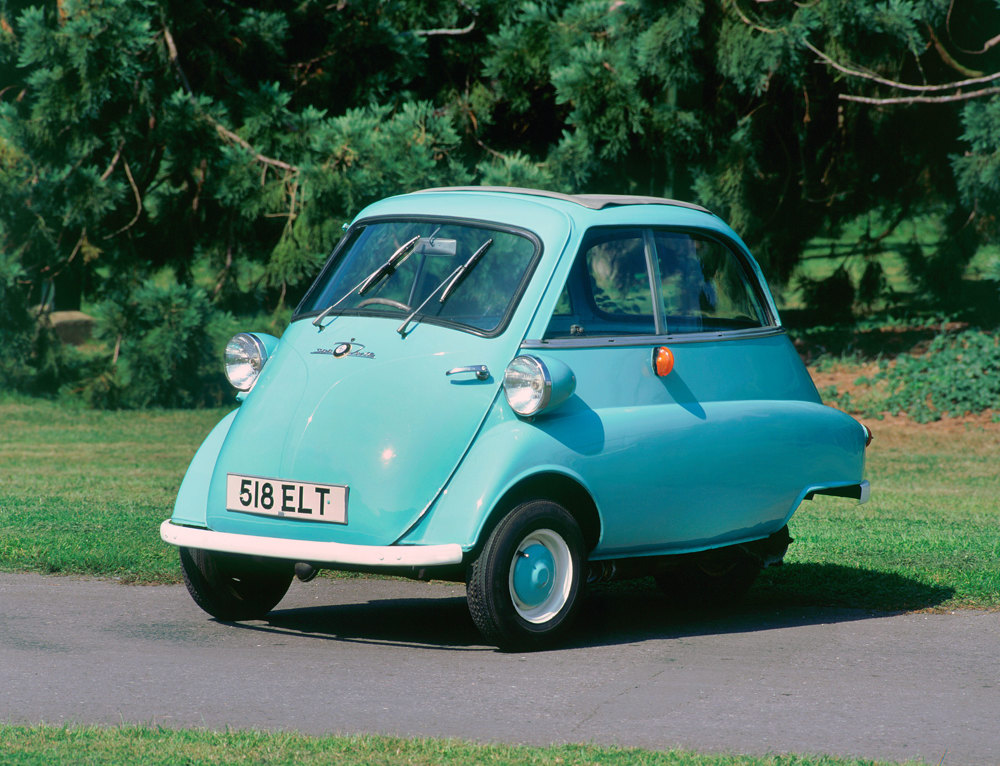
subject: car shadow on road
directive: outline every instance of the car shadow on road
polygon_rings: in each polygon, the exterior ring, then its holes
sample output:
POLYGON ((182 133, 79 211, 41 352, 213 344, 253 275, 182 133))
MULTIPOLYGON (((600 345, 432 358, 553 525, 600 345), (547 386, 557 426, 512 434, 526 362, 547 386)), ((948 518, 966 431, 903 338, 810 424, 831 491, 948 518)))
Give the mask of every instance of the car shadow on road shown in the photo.
MULTIPOLYGON (((345 642, 363 642, 435 649, 483 651, 489 648, 483 646, 482 639, 471 620, 464 597, 435 597, 433 588, 427 597, 407 598, 388 596, 357 603, 275 610, 268 615, 264 623, 239 623, 238 627, 272 633, 277 632, 345 642)), ((390 593, 392 583, 387 582, 383 587, 390 593)))
POLYGON ((573 645, 591 645, 628 643, 646 640, 714 634, 753 632, 808 625, 837 623, 885 617, 890 615, 937 607, 954 595, 954 588, 926 584, 899 575, 837 565, 800 563, 787 564, 775 571, 764 573, 746 598, 736 605, 679 609, 650 579, 626 582, 593 589, 580 621, 573 645))
MULTIPOLYGON (((679 610, 657 587, 651 578, 591 586, 573 629, 559 648, 611 645, 712 634, 750 632, 816 624, 825 624, 877 618, 897 613, 937 607, 955 594, 953 588, 926 584, 898 575, 836 565, 797 563, 764 574, 745 601, 736 606, 679 610)), ((369 598, 365 602, 275 610, 261 623, 240 623, 240 628, 327 640, 374 643, 447 650, 488 651, 469 617, 465 599, 455 595, 444 597, 430 584, 427 597, 398 597, 391 582, 385 582, 386 598, 369 598)), ((381 588, 373 583, 375 594, 381 588)))

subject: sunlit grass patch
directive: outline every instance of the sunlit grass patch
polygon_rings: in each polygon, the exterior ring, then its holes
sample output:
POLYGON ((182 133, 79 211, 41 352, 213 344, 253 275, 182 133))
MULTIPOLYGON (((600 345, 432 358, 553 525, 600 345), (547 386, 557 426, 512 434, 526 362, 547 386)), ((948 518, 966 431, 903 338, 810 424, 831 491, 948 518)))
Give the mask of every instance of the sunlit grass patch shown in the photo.
MULTIPOLYGON (((967 607, 1000 607, 999 535, 1000 497, 1000 424, 969 425, 947 421, 921 426, 896 419, 870 422, 876 436, 868 455, 868 476, 873 488, 872 501, 859 507, 848 500, 821 497, 803 504, 790 523, 794 538, 785 567, 766 571, 751 593, 751 604, 839 606, 885 610, 967 607)), ((24 398, 0 401, 0 569, 115 577, 127 582, 179 582, 180 572, 175 549, 159 540, 158 525, 170 515, 179 484, 195 449, 225 411, 94 412, 24 398)))
POLYGON ((1000 551, 1000 507, 995 499, 1000 493, 1000 473, 995 469, 1000 455, 1000 426, 967 429, 960 423, 944 423, 926 427, 898 421, 890 423, 871 423, 876 437, 868 452, 868 477, 872 484, 872 497, 865 506, 824 496, 803 504, 789 524, 796 541, 790 548, 785 567, 765 572, 752 597, 770 602, 896 610, 966 606, 1000 608, 1000 570, 996 565, 1000 551))
POLYGON ((14 398, 0 401, 0 552, 0 567, 5 569, 99 575, 134 582, 175 582, 180 578, 175 551, 159 541, 158 525, 170 515, 180 481, 199 443, 223 413, 218 411, 103 412, 63 407, 48 402, 14 398))
POLYGON ((409 739, 372 735, 314 737, 288 732, 174 730, 155 727, 126 726, 111 728, 88 727, 0 726, 1 757, 5 766, 47 766, 54 763, 99 764, 106 766, 154 766, 230 764, 259 764, 269 766, 308 766, 315 764, 346 766, 430 766, 436 764, 467 766, 482 764, 630 766, 876 766, 879 762, 823 756, 702 754, 684 750, 653 751, 634 748, 563 745, 540 747, 493 744, 477 744, 451 739, 409 739))

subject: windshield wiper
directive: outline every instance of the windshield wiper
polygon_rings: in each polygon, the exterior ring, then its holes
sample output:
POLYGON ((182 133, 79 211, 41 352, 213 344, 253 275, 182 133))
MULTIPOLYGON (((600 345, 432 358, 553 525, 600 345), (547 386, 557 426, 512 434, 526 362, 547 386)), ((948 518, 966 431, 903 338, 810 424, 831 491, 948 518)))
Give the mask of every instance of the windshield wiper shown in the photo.
POLYGON ((458 286, 479 261, 493 243, 494 239, 490 238, 481 245, 465 262, 454 269, 424 300, 420 305, 411 312, 396 330, 401 336, 405 337, 407 328, 414 318, 438 292, 442 291, 439 300, 439 304, 444 304, 458 286))
POLYGON ((484 242, 480 247, 465 263, 458 267, 439 298, 439 303, 443 304, 461 283, 490 247, 494 240, 491 238, 484 242))
POLYGON ((313 324, 321 329, 325 329, 321 323, 332 311, 351 295, 356 292, 360 295, 364 295, 385 277, 392 274, 396 269, 412 252, 422 237, 418 235, 402 245, 381 265, 351 289, 314 319, 313 324))
POLYGON ((384 278, 392 274, 396 269, 410 254, 421 239, 419 235, 405 243, 393 253, 387 261, 366 278, 358 290, 358 295, 364 295, 384 278))

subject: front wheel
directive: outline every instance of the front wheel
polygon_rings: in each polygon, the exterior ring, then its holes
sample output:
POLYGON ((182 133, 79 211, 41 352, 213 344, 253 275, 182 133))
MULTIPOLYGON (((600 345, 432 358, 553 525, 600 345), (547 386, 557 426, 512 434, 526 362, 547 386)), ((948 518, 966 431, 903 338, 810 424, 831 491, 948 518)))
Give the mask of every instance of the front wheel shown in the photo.
POLYGON ((468 576, 467 597, 470 613, 477 627, 487 640, 506 650, 536 649, 552 642, 568 628, 577 610, 581 594, 584 545, 581 531, 573 517, 559 504, 542 500, 532 500, 519 505, 506 516, 491 533, 481 553, 472 565, 468 576))
POLYGON ((284 561, 181 547, 180 558, 185 584, 194 601, 206 612, 222 621, 236 621, 262 618, 275 607, 287 591, 294 575, 293 564, 284 561))

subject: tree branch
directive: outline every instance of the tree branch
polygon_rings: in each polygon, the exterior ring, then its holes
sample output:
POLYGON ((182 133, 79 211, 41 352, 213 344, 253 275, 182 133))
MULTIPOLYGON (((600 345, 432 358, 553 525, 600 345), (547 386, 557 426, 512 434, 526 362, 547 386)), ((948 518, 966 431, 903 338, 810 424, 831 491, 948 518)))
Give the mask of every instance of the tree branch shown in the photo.
POLYGON ((129 165, 126 158, 122 157, 123 166, 135 198, 136 204, 136 211, 132 219, 125 225, 112 233, 105 236, 105 240, 112 238, 131 228, 138 221, 143 209, 143 201, 140 193, 135 181, 129 165))
POLYGON ((944 46, 938 39, 931 26, 927 23, 926 28, 936 50, 944 63, 966 77, 980 77, 986 74, 982 71, 969 69, 954 59, 944 46))
POLYGON ((910 104, 919 103, 945 103, 961 101, 1000 93, 1000 87, 992 87, 966 93, 937 96, 920 96, 922 95, 890 98, 878 98, 858 96, 847 94, 837 94, 840 100, 876 105, 910 104))
POLYGON ((293 66, 296 86, 300 87, 310 79, 313 68, 332 56, 336 55, 337 50, 330 50, 319 56, 313 58, 308 61, 295 63, 293 66))
MULTIPOLYGON (((994 47, 1000 44, 1000 34, 986 41, 981 49, 976 51, 964 49, 956 43, 955 46, 960 52, 970 55, 979 55, 984 54, 994 47)), ((951 32, 951 18, 955 0, 951 0, 948 10, 946 21, 946 27, 949 36, 954 44, 954 38, 951 32)))
POLYGON ((258 152, 251 144, 234 132, 226 127, 209 115, 205 114, 201 116, 213 125, 220 137, 233 142, 252 153, 255 160, 265 165, 278 168, 293 173, 298 173, 300 169, 298 166, 276 159, 268 157, 258 152))
POLYGON ((477 21, 474 19, 469 25, 463 28, 455 29, 440 28, 438 29, 413 30, 413 34, 418 37, 445 36, 458 36, 471 33, 474 29, 477 21))
MULTIPOLYGON (((255 160, 265 165, 282 169, 288 172, 298 173, 299 168, 283 161, 265 156, 256 150, 251 144, 208 114, 201 114, 216 130, 220 137, 239 145, 253 154, 255 160)), ((167 47, 169 59, 175 67, 180 78, 185 91, 194 103, 194 94, 180 64, 177 48, 168 27, 164 23, 163 28, 164 39, 167 47)))
MULTIPOLYGON (((234 143, 248 151, 261 166, 261 185, 265 185, 268 166, 285 171, 292 176, 291 190, 288 192, 288 177, 284 181, 285 189, 291 199, 288 212, 280 215, 287 218, 290 226, 295 217, 298 187, 298 181, 293 179, 301 172, 298 166, 262 154, 246 140, 220 122, 208 113, 199 109, 189 82, 180 64, 177 48, 169 29, 164 22, 163 31, 169 58, 176 69, 184 89, 197 114, 208 122, 215 128, 217 135, 225 141, 234 143)), ((131 227, 137 221, 142 209, 142 201, 126 161, 125 168, 137 199, 138 209, 135 216, 131 222, 111 236, 115 235, 131 227)), ((221 289, 222 280, 221 276, 214 293, 221 289)), ((200 185, 193 204, 196 208, 200 185)), ((227 259, 231 259, 231 249, 227 254, 227 259)), ((440 30, 429 30, 438 32, 445 33, 440 30)), ((474 26, 474 21, 469 30, 474 26)))
POLYGON ((193 93, 189 82, 180 64, 177 48, 173 38, 166 24, 163 24, 163 28, 164 38, 167 46, 169 59, 176 69, 185 90, 189 95, 193 93))
POLYGON ((123 139, 119 144, 117 149, 111 161, 106 169, 100 177, 100 180, 105 181, 110 177, 116 166, 121 156, 122 151, 124 147, 125 142, 123 139))
POLYGON ((969 52, 974 55, 982 54, 985 53, 992 48, 1000 44, 1000 35, 997 35, 986 42, 981 50, 969 52))
MULTIPOLYGON (((935 85, 914 85, 891 80, 872 73, 850 68, 837 62, 804 39, 801 43, 818 56, 822 62, 849 76, 866 79, 897 89, 924 93, 958 89, 963 87, 991 82, 1000 79, 1000 72, 945 84, 935 85)), ((861 97, 853 97, 847 100, 856 100, 861 97)))
POLYGON ((747 16, 739 6, 738 0, 733 0, 732 5, 736 12, 740 17, 743 23, 756 31, 768 34, 775 34, 782 30, 764 27, 756 23, 747 16))
MULTIPOLYGON (((65 264, 67 266, 71 263, 81 248, 83 244, 87 239, 87 232, 86 227, 83 227, 80 236, 77 241, 65 264)), ((57 276, 62 272, 62 268, 52 276, 57 276)))

